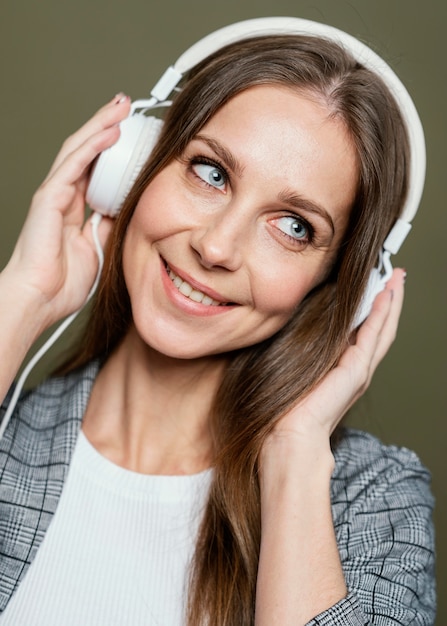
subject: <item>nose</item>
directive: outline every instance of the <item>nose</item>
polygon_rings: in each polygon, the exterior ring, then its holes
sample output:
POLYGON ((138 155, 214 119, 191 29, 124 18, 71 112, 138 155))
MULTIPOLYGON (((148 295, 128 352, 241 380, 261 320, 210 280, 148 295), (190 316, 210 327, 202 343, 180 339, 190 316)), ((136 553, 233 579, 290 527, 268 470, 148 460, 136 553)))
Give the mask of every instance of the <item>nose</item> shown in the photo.
POLYGON ((195 228, 191 234, 191 245, 202 265, 208 269, 217 268, 222 268, 235 272, 242 264, 243 254, 247 239, 247 224, 243 224, 245 220, 241 211, 235 206, 227 205, 211 215, 203 222, 195 228))

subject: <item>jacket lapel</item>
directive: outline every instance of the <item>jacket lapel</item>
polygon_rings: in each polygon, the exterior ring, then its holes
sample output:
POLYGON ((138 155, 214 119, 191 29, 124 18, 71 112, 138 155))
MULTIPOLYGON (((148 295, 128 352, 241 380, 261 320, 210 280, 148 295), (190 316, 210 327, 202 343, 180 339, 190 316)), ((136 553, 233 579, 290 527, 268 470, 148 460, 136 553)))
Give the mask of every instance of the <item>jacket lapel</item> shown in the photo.
POLYGON ((50 379, 33 391, 25 394, 19 403, 0 443, 0 612, 4 610, 10 598, 27 571, 43 539, 55 512, 68 471, 73 451, 93 384, 98 370, 98 363, 94 362, 83 369, 66 377, 50 379))

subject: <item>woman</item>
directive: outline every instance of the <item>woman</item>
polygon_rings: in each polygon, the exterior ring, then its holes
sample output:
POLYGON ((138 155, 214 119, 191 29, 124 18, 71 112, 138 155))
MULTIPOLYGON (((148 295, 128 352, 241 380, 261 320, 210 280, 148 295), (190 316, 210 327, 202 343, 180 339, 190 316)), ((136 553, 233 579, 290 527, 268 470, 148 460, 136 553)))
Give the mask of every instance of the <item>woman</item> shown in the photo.
MULTIPOLYGON (((396 270, 362 327, 352 334, 353 320, 382 243, 401 210, 408 184, 408 137, 397 105, 378 75, 364 68, 336 43, 309 36, 276 35, 239 41, 216 52, 193 69, 168 112, 159 141, 128 196, 117 221, 103 220, 100 235, 107 245, 105 268, 84 339, 60 375, 22 400, 2 440, 3 576, 0 623, 129 624, 432 624, 434 615, 431 501, 427 473, 411 452, 385 447, 368 435, 341 429, 340 420, 366 387, 395 336, 403 297, 404 271, 396 270)), ((89 224, 82 228, 89 164, 119 138, 118 124, 129 114, 130 100, 120 93, 66 142, 37 194, 11 260, 1 276, 3 306, 1 392, 4 397, 31 342, 49 325, 82 305, 92 284, 97 264, 89 224)))

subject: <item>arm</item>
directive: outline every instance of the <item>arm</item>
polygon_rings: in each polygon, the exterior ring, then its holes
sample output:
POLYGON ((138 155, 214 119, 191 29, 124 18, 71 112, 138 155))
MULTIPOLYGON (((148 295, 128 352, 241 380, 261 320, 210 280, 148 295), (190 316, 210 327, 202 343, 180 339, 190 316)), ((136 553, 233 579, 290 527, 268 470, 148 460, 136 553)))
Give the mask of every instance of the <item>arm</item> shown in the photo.
POLYGON ((302 445, 285 438, 274 445, 275 454, 270 461, 263 460, 261 484, 261 521, 262 535, 256 599, 256 626, 272 625, 293 626, 303 625, 317 614, 329 608, 347 595, 347 591, 336 542, 331 512, 330 491, 330 480, 333 463, 328 444, 320 446, 317 439, 302 445), (264 477, 269 470, 269 479, 264 477))
POLYGON ((281 419, 263 447, 260 463, 261 507, 262 533, 256 604, 256 626, 280 624, 297 626, 302 625, 344 599, 348 593, 335 536, 331 512, 330 481, 334 461, 330 446, 330 435, 347 410, 366 389, 376 367, 388 350, 395 336, 403 298, 403 272, 395 271, 387 290, 378 296, 371 314, 359 330, 354 344, 348 347, 338 366, 330 372, 312 393, 281 419))
MULTIPOLYGON (((47 177, 35 194, 26 220, 10 261, 0 275, 0 344, 3 358, 0 370, 0 401, 3 399, 31 345, 46 328, 77 309, 83 304, 93 283, 97 267, 97 261, 89 225, 84 223, 85 207, 85 193, 88 182, 89 167, 96 156, 118 139, 119 129, 117 125, 129 112, 129 100, 117 97, 104 107, 76 133, 66 140, 47 177)), ((103 220, 99 234, 104 241, 110 229, 109 220, 103 220)))

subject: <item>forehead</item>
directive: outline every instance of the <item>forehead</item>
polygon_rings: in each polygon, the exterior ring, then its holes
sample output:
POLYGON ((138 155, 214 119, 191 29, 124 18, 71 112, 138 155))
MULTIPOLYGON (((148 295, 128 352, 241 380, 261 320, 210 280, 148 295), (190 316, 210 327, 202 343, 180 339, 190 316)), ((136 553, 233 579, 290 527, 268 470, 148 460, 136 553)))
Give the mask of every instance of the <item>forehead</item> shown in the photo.
POLYGON ((242 139, 249 140, 253 131, 257 133, 259 142, 267 141, 270 149, 289 147, 289 152, 304 141, 312 143, 318 150, 334 148, 342 152, 355 152, 355 147, 345 122, 340 115, 335 114, 321 96, 310 90, 300 90, 285 86, 268 84, 251 87, 234 96, 221 107, 204 127, 224 131, 230 137, 237 135, 242 139))

